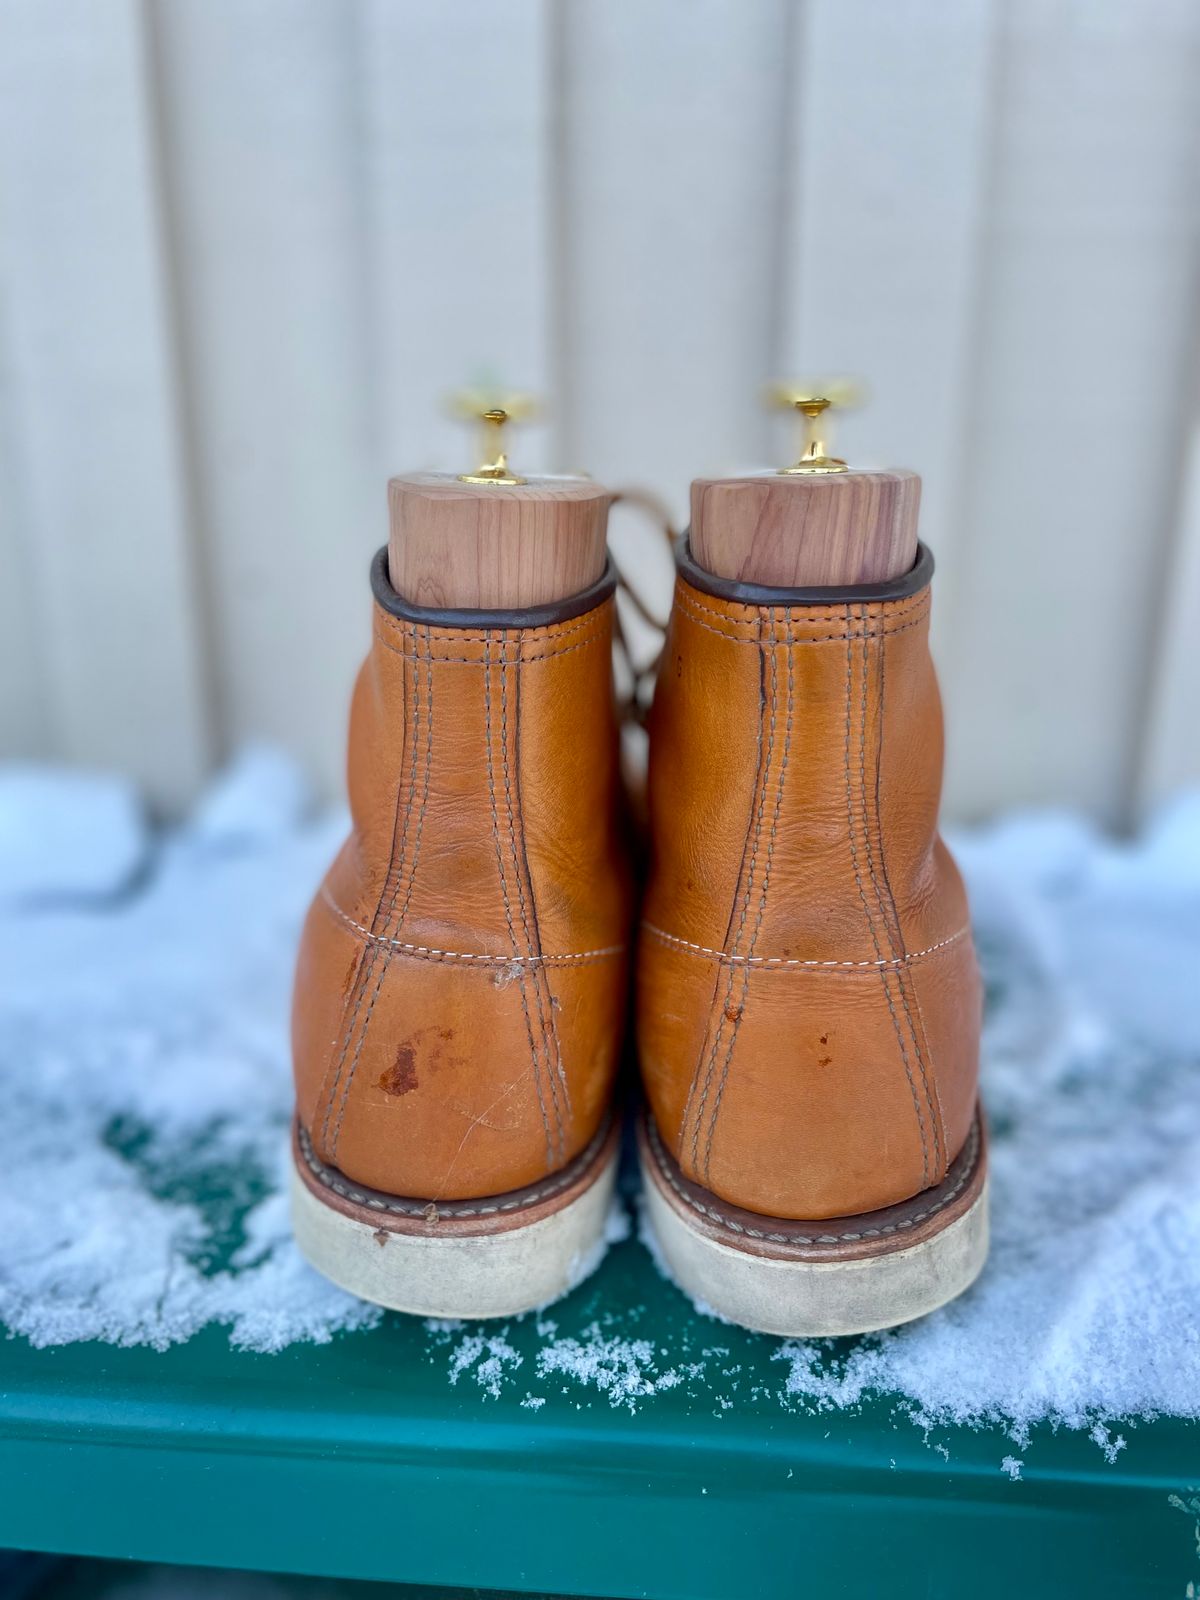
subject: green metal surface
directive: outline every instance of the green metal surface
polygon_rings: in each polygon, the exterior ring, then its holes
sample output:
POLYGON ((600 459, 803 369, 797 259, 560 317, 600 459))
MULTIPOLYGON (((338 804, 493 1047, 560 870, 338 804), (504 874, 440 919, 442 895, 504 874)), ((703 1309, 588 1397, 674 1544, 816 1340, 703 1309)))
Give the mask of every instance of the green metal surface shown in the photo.
POLYGON ((1102 1596, 1185 1595, 1200 1579, 1200 1428, 1166 1420, 1123 1427, 1129 1445, 1111 1465, 1084 1434, 1038 1428, 1019 1450, 1000 1428, 919 1430, 893 1398, 877 1397, 853 1411, 817 1412, 785 1397, 777 1343, 700 1319, 632 1240, 613 1250, 600 1273, 553 1312, 561 1339, 597 1321, 621 1337, 648 1337, 678 1365, 704 1360, 705 1374, 653 1395, 632 1412, 568 1377, 533 1377, 540 1340, 534 1318, 508 1325, 507 1339, 526 1361, 495 1398, 468 1373, 452 1385, 447 1368, 455 1343, 401 1316, 323 1347, 295 1346, 276 1356, 235 1352, 218 1328, 164 1352, 87 1344, 37 1351, 16 1338, 0 1344, 0 1544, 29 1549, 549 1593, 725 1600, 753 1596, 990 1597, 1017 1593, 1102 1596), (1012 1482, 1000 1462, 1013 1454, 1023 1458, 1023 1479, 1012 1482), (520 1403, 531 1389, 546 1399, 537 1411, 520 1403))

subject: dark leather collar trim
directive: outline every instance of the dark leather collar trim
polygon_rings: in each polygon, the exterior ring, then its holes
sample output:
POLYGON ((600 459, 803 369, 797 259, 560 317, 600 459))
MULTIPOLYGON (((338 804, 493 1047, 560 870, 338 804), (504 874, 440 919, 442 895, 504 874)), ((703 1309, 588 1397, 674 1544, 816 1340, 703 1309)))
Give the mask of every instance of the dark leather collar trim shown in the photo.
POLYGON ((551 626, 576 618, 594 609, 610 597, 616 587, 616 576, 611 560, 607 558, 604 572, 596 582, 586 589, 555 603, 515 610, 449 609, 423 607, 408 602, 393 589, 388 572, 387 549, 386 545, 376 553, 371 565, 371 582, 375 601, 390 615, 415 624, 448 629, 461 628, 527 629, 551 626))
POLYGON ((780 588, 722 579, 701 568, 691 557, 687 529, 677 539, 675 551, 678 574, 692 587, 724 601, 761 607, 826 606, 895 601, 916 595, 930 583, 934 569, 934 558, 928 547, 919 542, 916 561, 908 573, 887 582, 848 586, 815 586, 804 588, 780 588))

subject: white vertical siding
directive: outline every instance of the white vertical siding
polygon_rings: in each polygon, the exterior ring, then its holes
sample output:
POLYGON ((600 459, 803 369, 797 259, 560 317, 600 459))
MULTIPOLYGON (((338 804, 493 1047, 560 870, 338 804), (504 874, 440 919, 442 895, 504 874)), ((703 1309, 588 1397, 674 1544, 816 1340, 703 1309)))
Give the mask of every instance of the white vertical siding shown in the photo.
POLYGON ((193 553, 164 257, 158 162, 140 7, 134 0, 28 0, 0 7, 0 282, 4 305, 4 422, 11 430, 8 476, 18 488, 6 517, 19 519, 20 558, 3 574, 8 610, 23 613, 26 661, 17 671, 37 701, 43 749, 79 760, 132 768, 169 804, 182 802, 204 770, 209 754, 196 607, 191 602, 193 553))
POLYGON ((645 484, 666 498, 678 518, 686 513, 690 478, 765 458, 760 395, 773 355, 776 254, 783 198, 781 132, 791 64, 782 45, 790 37, 785 0, 748 5, 739 0, 699 0, 688 6, 686 28, 674 0, 587 0, 563 10, 562 85, 567 384, 564 411, 567 458, 607 480, 645 484))
POLYGON ((963 536, 958 500, 964 473, 981 266, 980 251, 995 106, 995 0, 963 0, 949 8, 935 0, 861 0, 851 8, 832 0, 812 0, 797 42, 796 79, 801 85, 788 152, 796 184, 788 247, 781 357, 792 370, 854 374, 869 385, 869 404, 838 425, 838 453, 869 466, 908 465, 922 474, 922 530, 938 559, 938 619, 949 606, 954 556, 963 536))
POLYGON ((981 335, 973 377, 973 433, 962 551, 947 653, 953 793, 970 812, 1042 797, 1079 802, 1109 819, 1125 816, 1135 787, 1148 680, 1154 672, 1190 395, 1198 264, 1196 156, 1200 143, 1200 9, 1166 0, 1131 7, 1118 0, 1012 0, 1002 8, 995 171, 987 206, 981 335))
POLYGON ((1153 645, 1145 697, 1146 713, 1142 737, 1134 760, 1135 804, 1140 811, 1165 800, 1177 789, 1196 782, 1198 770, 1197 746, 1200 723, 1197 702, 1200 691, 1200 512, 1200 420, 1192 429, 1187 452, 1188 466, 1181 494, 1175 535, 1163 564, 1164 601, 1153 623, 1153 645))
MULTIPOLYGON (((940 558, 935 637, 948 703, 950 809, 974 816, 1017 801, 1061 800, 1116 821, 1200 774, 1194 714, 1200 537, 1194 455, 1200 207, 1200 11, 1187 0, 858 0, 458 0, 352 0, 0 0, 0 754, 35 753, 131 769, 165 807, 181 806, 215 758, 250 735, 286 742, 330 790, 340 782, 346 693, 367 630, 366 557, 383 538, 387 473, 461 462, 471 444, 441 409, 446 390, 489 373, 547 396, 549 416, 515 443, 521 461, 652 486, 682 518, 690 477, 773 460, 787 444, 757 407, 764 380, 799 370, 848 370, 869 380, 874 399, 840 436, 856 461, 915 466, 925 477, 924 529, 940 558)), ((632 523, 619 531, 626 566, 651 542, 632 523)))
MULTIPOLYGON (((371 0, 359 14, 367 237, 368 332, 377 436, 375 497, 382 518, 386 475, 428 467, 461 470, 476 444, 446 410, 446 393, 467 383, 498 378, 547 400, 551 390, 554 310, 553 43, 549 0, 461 0, 451 8, 432 0, 397 6, 389 0, 371 0)), ((522 427, 513 445, 522 460, 546 470, 554 465, 546 412, 538 425, 522 427)))
POLYGON ((357 44, 344 12, 319 0, 174 0, 152 12, 185 410, 195 470, 200 571, 197 604, 204 606, 214 712, 224 749, 252 735, 287 742, 327 778, 338 769, 332 730, 344 715, 348 678, 367 635, 362 578, 378 522, 369 457, 368 318, 364 302, 363 147, 357 44))

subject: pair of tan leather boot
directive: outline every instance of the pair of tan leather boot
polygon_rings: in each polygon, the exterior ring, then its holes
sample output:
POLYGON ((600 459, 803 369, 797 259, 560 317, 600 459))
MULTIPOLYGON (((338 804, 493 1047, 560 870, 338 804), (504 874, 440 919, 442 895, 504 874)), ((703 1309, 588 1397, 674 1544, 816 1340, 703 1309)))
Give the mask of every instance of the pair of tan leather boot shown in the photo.
POLYGON ((601 1257, 621 1137, 615 1095, 633 968, 645 1221, 677 1282, 718 1313, 755 1329, 801 1335, 859 1332, 918 1317, 963 1290, 981 1268, 987 1243, 984 1135, 977 1100, 980 986, 961 879, 936 830, 942 760, 940 703, 928 645, 932 559, 925 549, 896 581, 840 588, 771 588, 718 578, 697 564, 686 537, 678 543, 675 595, 649 723, 648 873, 638 892, 624 820, 612 670, 614 571, 568 601, 512 612, 429 610, 399 597, 383 550, 373 564, 374 640, 354 693, 348 757, 353 832, 322 883, 304 929, 295 991, 295 1225, 301 1249, 323 1273, 367 1300, 438 1317, 508 1315, 546 1303, 579 1281, 601 1257))

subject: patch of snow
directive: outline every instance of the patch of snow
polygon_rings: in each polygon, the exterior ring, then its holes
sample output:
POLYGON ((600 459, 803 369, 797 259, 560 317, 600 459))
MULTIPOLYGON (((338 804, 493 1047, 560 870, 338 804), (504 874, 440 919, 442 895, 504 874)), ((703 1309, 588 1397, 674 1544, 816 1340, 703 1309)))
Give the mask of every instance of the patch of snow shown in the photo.
POLYGON ((1128 1415, 1200 1415, 1200 1119, 1200 988, 1200 798, 1188 797, 1172 806, 1140 842, 1113 845, 1071 818, 1031 815, 953 840, 968 882, 989 997, 983 1085, 991 1122, 992 1248, 985 1274, 969 1293, 937 1314, 895 1332, 864 1338, 840 1356, 812 1341, 784 1341, 774 1355, 788 1365, 785 1393, 819 1407, 853 1405, 871 1392, 902 1394, 922 1423, 1005 1421, 1017 1438, 1039 1419, 1087 1428, 1097 1420, 1128 1415))
POLYGON ((624 1338, 605 1334, 597 1323, 592 1323, 580 1337, 556 1338, 542 1347, 537 1356, 537 1374, 542 1380, 558 1374, 582 1388, 596 1388, 612 1405, 635 1411, 639 1400, 652 1396, 661 1387, 671 1387, 679 1379, 657 1371, 658 1352, 652 1340, 624 1338))
POLYGON ((493 1398, 499 1398, 506 1378, 523 1364, 523 1358, 502 1334, 469 1334, 463 1337, 453 1351, 449 1367, 449 1381, 453 1385, 465 1374, 469 1374, 483 1391, 493 1398))
POLYGON ((632 1224, 629 1210, 622 1202, 619 1194, 614 1194, 605 1222, 604 1241, 606 1247, 621 1243, 631 1236, 632 1224))
POLYGON ((439 1318, 425 1318, 423 1324, 427 1332, 440 1342, 467 1327, 466 1323, 462 1319, 452 1318, 445 1319, 439 1318))
MULTIPOLYGON (((0 1321, 40 1346, 92 1338, 165 1348, 214 1321, 227 1323, 236 1344, 262 1351, 373 1324, 381 1314, 328 1284, 302 1262, 292 1242, 282 1190, 292 1094, 287 1025, 291 971, 299 925, 314 886, 345 831, 341 817, 262 834, 252 850, 214 852, 211 822, 184 827, 154 843, 153 866, 132 892, 96 907, 94 897, 123 886, 152 856, 140 815, 123 786, 63 772, 32 785, 7 770, 0 779, 9 803, 0 813, 0 858, 39 837, 25 881, 42 885, 33 910, 0 917, 0 1093, 14 1137, 0 1179, 0 1321)), ((278 806, 279 773, 254 760, 223 782, 224 838, 278 806)))
POLYGON ((1109 1464, 1114 1464, 1121 1451, 1127 1447, 1127 1442, 1122 1435, 1111 1436, 1110 1429, 1098 1421, 1090 1431, 1089 1437, 1100 1449, 1109 1464))
POLYGON ((116 775, 67 773, 61 769, 27 764, 0 766, 0 916, 60 902, 76 905, 107 901, 127 890, 148 859, 152 841, 139 795, 132 784, 116 775))
POLYGON ((1012 1482, 1021 1481, 1024 1461, 1009 1455, 1002 1459, 1000 1470, 1006 1474, 1012 1482))
POLYGON ((858 1349, 847 1359, 838 1360, 830 1340, 785 1340, 777 1343, 770 1359, 785 1363, 788 1368, 783 1389, 788 1396, 801 1396, 818 1410, 839 1409, 858 1404, 874 1389, 886 1389, 880 1352, 876 1345, 858 1349))
POLYGON ((236 850, 271 844, 303 824, 313 810, 312 790, 297 765, 273 746, 247 745, 202 796, 193 813, 188 831, 190 841, 198 850, 236 850))
MULTIPOLYGON (((993 1253, 980 1283, 953 1305, 913 1326, 856 1341, 754 1341, 772 1358, 738 1381, 728 1348, 694 1355, 695 1321, 650 1327, 642 1307, 599 1305, 589 1327, 542 1315, 508 1335, 455 1323, 426 1323, 428 1355, 487 1396, 523 1393, 532 1372, 548 1392, 633 1410, 685 1385, 710 1412, 730 1397, 833 1411, 879 1393, 897 1396, 921 1425, 1001 1420, 1020 1450, 1039 1419, 1084 1428, 1110 1462, 1126 1445, 1107 1425, 1122 1417, 1200 1414, 1200 985, 1200 795, 1177 800, 1138 841, 1115 845, 1069 815, 1022 815, 954 840, 968 882, 989 995, 984 1083, 992 1124, 993 1253)), ((0 1177, 0 1318, 39 1345, 91 1338, 164 1347, 219 1321, 237 1345, 263 1351, 373 1325, 381 1314, 335 1289, 303 1265, 291 1239, 282 1187, 292 1095, 287 1026, 294 946, 311 891, 344 835, 343 817, 312 818, 304 783, 282 758, 261 750, 243 757, 203 800, 190 823, 164 836, 149 833, 133 792, 115 780, 11 768, 0 771, 0 1092, 14 1138, 0 1177)), ((618 1243, 630 1222, 615 1206, 606 1242, 618 1243)))

